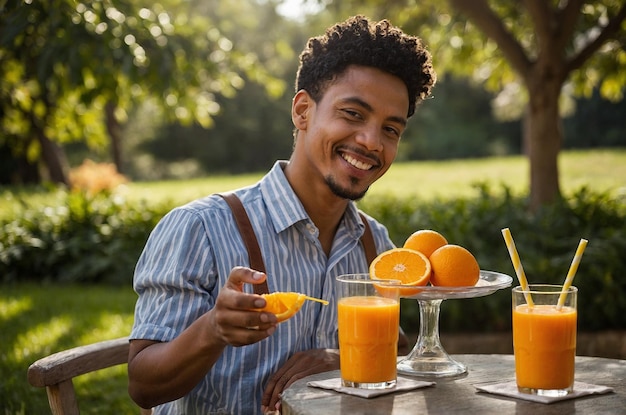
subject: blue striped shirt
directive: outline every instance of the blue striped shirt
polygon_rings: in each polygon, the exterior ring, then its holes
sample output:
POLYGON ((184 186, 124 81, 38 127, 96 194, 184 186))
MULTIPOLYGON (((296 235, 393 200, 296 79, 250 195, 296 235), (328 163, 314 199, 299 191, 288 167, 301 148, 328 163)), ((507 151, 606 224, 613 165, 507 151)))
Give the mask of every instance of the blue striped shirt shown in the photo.
MULTIPOLYGON (((316 302, 305 302, 301 310, 290 319, 278 325, 274 334, 260 342, 242 347, 226 347, 222 355, 205 377, 187 396, 154 409, 156 414, 239 414, 246 415, 260 413, 262 393, 269 378, 295 352, 318 348, 338 348, 334 281, 336 276, 347 273, 368 272, 368 267, 364 252, 359 241, 364 229, 355 204, 350 202, 335 236, 329 258, 325 253, 318 239, 318 231, 290 186, 283 172, 284 162, 278 162, 257 184, 236 191, 247 211, 258 239, 266 267, 269 291, 297 292, 328 300, 330 305, 324 306, 316 302)), ((249 266, 247 252, 229 207, 219 196, 212 195, 172 210, 156 226, 149 238, 135 270, 134 289, 139 294, 131 338, 170 342, 194 321, 214 306, 219 290, 225 283, 232 268, 238 265, 249 266)), ((393 247, 387 231, 381 224, 368 217, 378 253, 393 247)), ((246 285, 245 289, 252 293, 252 285, 246 285)))

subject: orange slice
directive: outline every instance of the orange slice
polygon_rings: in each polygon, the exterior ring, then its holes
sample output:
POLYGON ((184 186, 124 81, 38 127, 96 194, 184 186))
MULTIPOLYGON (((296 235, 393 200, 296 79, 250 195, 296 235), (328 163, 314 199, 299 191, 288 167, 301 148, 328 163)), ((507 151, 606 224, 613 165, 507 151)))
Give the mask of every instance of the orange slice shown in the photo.
POLYGON ((310 297, 300 293, 294 292, 275 292, 268 294, 262 294, 266 301, 266 307, 256 310, 269 312, 275 314, 279 323, 290 318, 299 311, 306 300, 309 300, 319 302, 325 305, 328 305, 328 301, 310 297))
POLYGON ((433 230, 427 229, 423 229, 415 232, 408 237, 403 246, 405 248, 417 250, 422 253, 428 258, 437 249, 449 243, 444 236, 433 230))
POLYGON ((437 249, 430 257, 432 268, 431 284, 438 286, 473 286, 478 282, 480 275, 480 268, 478 263, 474 256, 465 248, 458 245, 449 244, 437 249))
MULTIPOLYGON (((404 285, 412 287, 419 286, 424 286, 429 282, 431 274, 431 264, 427 257, 421 252, 412 249, 404 248, 395 248, 390 250, 383 252, 374 259, 370 265, 369 271, 372 279, 391 280, 399 280, 404 285)), ((400 288, 400 296, 411 296, 421 291, 421 290, 413 288, 400 288)))

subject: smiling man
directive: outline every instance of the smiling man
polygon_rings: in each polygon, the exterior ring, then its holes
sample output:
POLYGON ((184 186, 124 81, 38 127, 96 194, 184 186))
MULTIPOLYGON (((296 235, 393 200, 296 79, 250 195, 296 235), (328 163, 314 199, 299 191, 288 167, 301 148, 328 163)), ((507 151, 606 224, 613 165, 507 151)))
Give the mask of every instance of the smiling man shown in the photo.
POLYGON ((368 261, 361 238, 366 231, 371 233, 377 253, 393 248, 386 227, 357 209, 354 201, 363 197, 370 186, 387 171, 396 156, 400 138, 418 103, 428 97, 436 80, 430 57, 419 38, 407 35, 387 21, 374 22, 357 15, 328 29, 324 35, 310 39, 301 55, 292 107, 295 144, 289 161, 280 161, 255 185, 234 191, 249 216, 264 261, 265 273, 251 268, 246 247, 228 204, 218 195, 212 195, 178 208, 167 214, 152 232, 135 270, 134 287, 138 294, 129 358, 129 394, 141 407, 154 407, 155 414, 258 414, 280 409, 280 393, 297 379, 316 373, 339 368, 335 283, 338 274, 368 272, 368 261), (293 291, 330 301, 330 306, 308 301, 294 317, 278 325, 274 314, 252 310, 265 306, 265 300, 253 292, 253 286, 266 282, 270 291, 293 291))

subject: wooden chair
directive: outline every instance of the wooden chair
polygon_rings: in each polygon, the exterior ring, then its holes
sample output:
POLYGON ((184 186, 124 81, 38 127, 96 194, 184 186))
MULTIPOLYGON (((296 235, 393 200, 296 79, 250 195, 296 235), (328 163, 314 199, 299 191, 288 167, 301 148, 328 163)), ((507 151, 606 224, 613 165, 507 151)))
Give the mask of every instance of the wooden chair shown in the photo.
MULTIPOLYGON (((126 363, 128 362, 129 343, 127 336, 119 339, 103 341, 92 344, 76 347, 47 356, 33 363, 28 370, 28 381, 33 386, 46 388, 50 407, 53 415, 76 415, 80 414, 73 384, 73 378, 91 372, 126 363)), ((146 415, 152 414, 152 410, 141 409, 139 414, 146 415)))

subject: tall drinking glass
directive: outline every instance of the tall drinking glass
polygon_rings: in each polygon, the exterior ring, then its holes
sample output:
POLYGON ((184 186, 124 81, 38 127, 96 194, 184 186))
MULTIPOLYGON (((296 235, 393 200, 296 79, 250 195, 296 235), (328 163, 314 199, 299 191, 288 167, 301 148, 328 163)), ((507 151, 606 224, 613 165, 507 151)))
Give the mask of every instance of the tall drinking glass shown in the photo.
POLYGON ((572 392, 574 383, 577 327, 577 287, 571 286, 563 294, 561 285, 529 285, 526 291, 519 287, 512 288, 512 321, 516 380, 519 392, 548 396, 563 396, 572 392))
POLYGON ((341 379, 343 386, 368 389, 383 389, 395 386, 397 378, 397 347, 399 331, 399 294, 398 281, 388 281, 372 280, 368 274, 349 274, 337 276, 339 346, 341 379))

